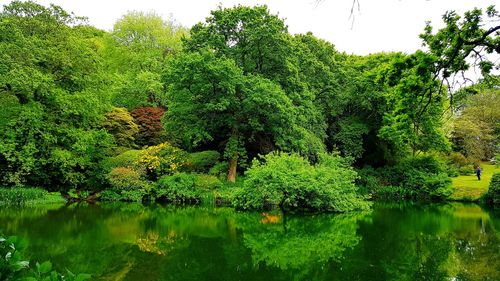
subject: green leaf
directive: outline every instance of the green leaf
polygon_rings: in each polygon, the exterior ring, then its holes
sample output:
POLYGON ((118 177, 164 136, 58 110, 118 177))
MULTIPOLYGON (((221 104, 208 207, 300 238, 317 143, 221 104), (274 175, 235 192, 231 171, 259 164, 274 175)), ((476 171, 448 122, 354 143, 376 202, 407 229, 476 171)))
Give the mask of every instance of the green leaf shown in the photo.
POLYGON ((78 274, 74 281, 82 281, 89 280, 91 277, 91 275, 89 274, 78 274))
POLYGON ((50 261, 45 261, 44 263, 40 264, 37 263, 37 269, 39 273, 44 274, 49 273, 51 271, 52 267, 52 265, 50 261))

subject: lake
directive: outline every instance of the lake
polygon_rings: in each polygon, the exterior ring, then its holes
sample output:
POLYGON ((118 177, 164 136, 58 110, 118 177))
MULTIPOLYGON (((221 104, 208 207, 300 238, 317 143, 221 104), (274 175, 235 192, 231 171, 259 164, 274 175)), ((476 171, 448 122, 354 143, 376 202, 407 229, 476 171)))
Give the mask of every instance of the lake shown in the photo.
POLYGON ((87 205, 20 207, 0 207, 0 229, 5 234, 25 237, 29 243, 28 252, 32 261, 51 260, 55 267, 61 271, 67 268, 74 272, 92 274, 95 280, 285 280, 500 280, 500 214, 485 210, 474 204, 451 203, 437 204, 404 204, 376 203, 371 211, 362 213, 334 214, 284 215, 278 212, 237 212, 230 208, 198 207, 178 207, 119 203, 87 205))

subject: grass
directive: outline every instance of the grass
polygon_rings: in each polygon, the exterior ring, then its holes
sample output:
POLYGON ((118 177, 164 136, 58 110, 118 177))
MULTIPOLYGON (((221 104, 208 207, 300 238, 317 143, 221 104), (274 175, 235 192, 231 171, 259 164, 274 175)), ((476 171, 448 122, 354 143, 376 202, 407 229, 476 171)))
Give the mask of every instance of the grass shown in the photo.
POLYGON ((7 205, 31 205, 44 204, 61 203, 65 203, 66 201, 59 192, 49 192, 40 188, 24 188, 16 187, 10 188, 0 187, 0 206, 7 205))
POLYGON ((450 197, 451 200, 462 201, 477 201, 488 191, 488 187, 492 176, 495 172, 500 173, 500 167, 485 163, 481 164, 482 171, 481 176, 480 182, 475 175, 463 176, 459 176, 452 179, 452 184, 454 188, 454 192, 450 197))

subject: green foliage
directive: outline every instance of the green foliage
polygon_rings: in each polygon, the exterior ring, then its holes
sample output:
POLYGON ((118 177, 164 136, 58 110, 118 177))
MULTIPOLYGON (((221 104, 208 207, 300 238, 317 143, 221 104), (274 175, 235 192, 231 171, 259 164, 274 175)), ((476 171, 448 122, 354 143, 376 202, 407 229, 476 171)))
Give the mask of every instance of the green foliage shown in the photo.
POLYGON ((196 187, 196 176, 192 174, 184 173, 179 173, 169 176, 164 176, 159 179, 156 187, 153 191, 154 197, 158 200, 170 202, 178 204, 199 204, 201 201, 201 192, 196 187))
POLYGON ((106 189, 100 193, 99 199, 102 201, 109 201, 113 202, 114 201, 137 202, 142 202, 147 195, 148 195, 148 191, 144 189, 134 190, 126 190, 110 189, 106 189))
POLYGON ((28 205, 40 203, 64 203, 65 201, 59 193, 50 193, 44 189, 38 188, 29 188, 14 187, 10 188, 0 188, 0 205, 28 205))
POLYGON ((222 181, 220 180, 216 177, 212 175, 202 174, 194 174, 195 176, 195 184, 196 188, 204 190, 212 190, 220 188, 222 185, 222 181))
MULTIPOLYGON (((451 193, 451 180, 446 172, 446 165, 435 158, 430 156, 424 156, 422 157, 411 157, 403 160, 395 166, 385 168, 380 171, 380 176, 387 185, 398 186, 404 189, 402 195, 408 198, 417 198, 437 200, 442 200, 447 198, 451 193)), ((397 189, 400 194, 399 189, 397 189)))
POLYGON ((496 173, 492 176, 489 187, 488 192, 485 196, 485 199, 488 204, 495 207, 500 207, 500 173, 496 173))
POLYGON ((203 174, 177 173, 175 174, 161 177, 158 181, 156 186, 152 191, 153 198, 156 198, 156 200, 170 202, 177 204, 197 204, 201 203, 203 195, 208 191, 220 188, 222 186, 222 182, 214 176, 203 174))
POLYGON ((500 90, 486 90, 469 97, 465 101, 464 107, 460 115, 456 117, 453 123, 453 141, 456 149, 462 153, 472 162, 492 159, 498 151, 498 144, 500 141, 500 114, 498 109, 500 106, 500 90))
POLYGON ((229 166, 227 162, 217 162, 208 172, 208 174, 213 175, 219 178, 220 179, 224 178, 226 176, 229 166))
POLYGON ((495 22, 500 18, 500 14, 496 11, 494 6, 489 6, 484 13, 481 9, 477 8, 466 12, 463 17, 459 15, 454 11, 448 11, 443 17, 445 26, 434 33, 432 26, 428 22, 424 32, 420 36, 424 42, 424 46, 427 46, 431 55, 437 59, 436 64, 437 72, 441 72, 444 78, 449 78, 452 74, 467 70, 472 66, 479 68, 483 75, 487 76, 496 64, 483 55, 494 53, 500 53, 500 36, 498 36, 498 27, 489 28, 485 22, 495 22), (480 59, 471 64, 467 59, 475 57, 480 59))
POLYGON ((108 132, 114 136, 115 141, 117 145, 125 147, 135 147, 135 136, 139 133, 139 129, 138 125, 134 123, 134 120, 126 108, 114 108, 112 111, 107 113, 103 126, 108 132))
POLYGON ((313 166, 305 159, 297 154, 277 153, 271 153, 264 157, 264 162, 254 161, 251 168, 245 174, 244 188, 235 201, 235 206, 244 209, 262 209, 272 207, 279 207, 284 210, 307 209, 305 210, 343 212, 368 208, 369 204, 362 199, 357 193, 357 189, 354 184, 357 174, 349 165, 348 161, 338 156, 322 155, 318 164, 313 166))
POLYGON ((445 151, 449 150, 449 144, 442 129, 442 120, 441 115, 444 110, 445 92, 434 76, 433 60, 431 56, 421 51, 417 51, 414 55, 404 55, 400 54, 394 57, 389 66, 380 73, 380 81, 386 86, 388 107, 385 112, 382 126, 379 131, 380 137, 393 145, 401 155, 405 155, 407 149, 411 149, 414 154, 419 151, 445 151))
POLYGON ((30 269, 30 262, 24 258, 27 243, 26 241, 15 236, 5 237, 0 234, 0 280, 9 281, 21 280, 28 281, 83 281, 91 279, 91 275, 87 274, 74 274, 68 270, 64 275, 54 270, 53 270, 51 261, 47 261, 40 264, 36 262, 35 267, 30 269))
MULTIPOLYGON (((191 153, 189 154, 188 159, 191 168, 194 172, 205 173, 207 172, 217 164, 221 156, 219 152, 210 150, 198 152, 191 153)), ((225 173, 228 170, 226 169, 225 173)))
POLYGON ((35 3, 15 1, 5 6, 0 15, 0 66, 0 95, 13 107, 2 113, 0 137, 0 163, 2 167, 0 182, 6 185, 17 185, 46 186, 52 189, 66 190, 71 187, 90 186, 96 167, 96 163, 108 154, 109 148, 113 146, 111 137, 100 126, 104 114, 109 108, 108 96, 105 90, 106 81, 102 72, 101 61, 92 37, 98 38, 103 33, 87 26, 83 26, 80 18, 75 17, 56 6, 45 7, 35 3))
POLYGON ((114 73, 113 95, 112 100, 115 105, 125 107, 132 110, 138 107, 165 105, 164 94, 165 90, 161 78, 161 73, 169 58, 180 50, 181 38, 187 35, 187 29, 180 26, 172 19, 165 21, 158 15, 152 12, 147 13, 136 11, 132 11, 121 17, 115 24, 111 33, 105 42, 106 49, 102 52, 107 62, 109 71, 114 73))
POLYGON ((101 162, 101 168, 104 173, 108 173, 114 168, 120 167, 135 168, 139 169, 138 164, 139 160, 143 151, 141 150, 128 150, 116 156, 107 158, 101 162))

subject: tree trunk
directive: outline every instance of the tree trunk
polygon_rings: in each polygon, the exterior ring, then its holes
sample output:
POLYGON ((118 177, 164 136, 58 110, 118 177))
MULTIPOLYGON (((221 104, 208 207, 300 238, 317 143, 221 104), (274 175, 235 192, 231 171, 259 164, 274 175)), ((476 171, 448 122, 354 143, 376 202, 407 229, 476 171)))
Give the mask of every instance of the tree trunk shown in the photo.
POLYGON ((230 159, 229 163, 229 167, 228 172, 227 181, 230 182, 234 183, 236 180, 237 159, 237 155, 235 155, 230 159))

